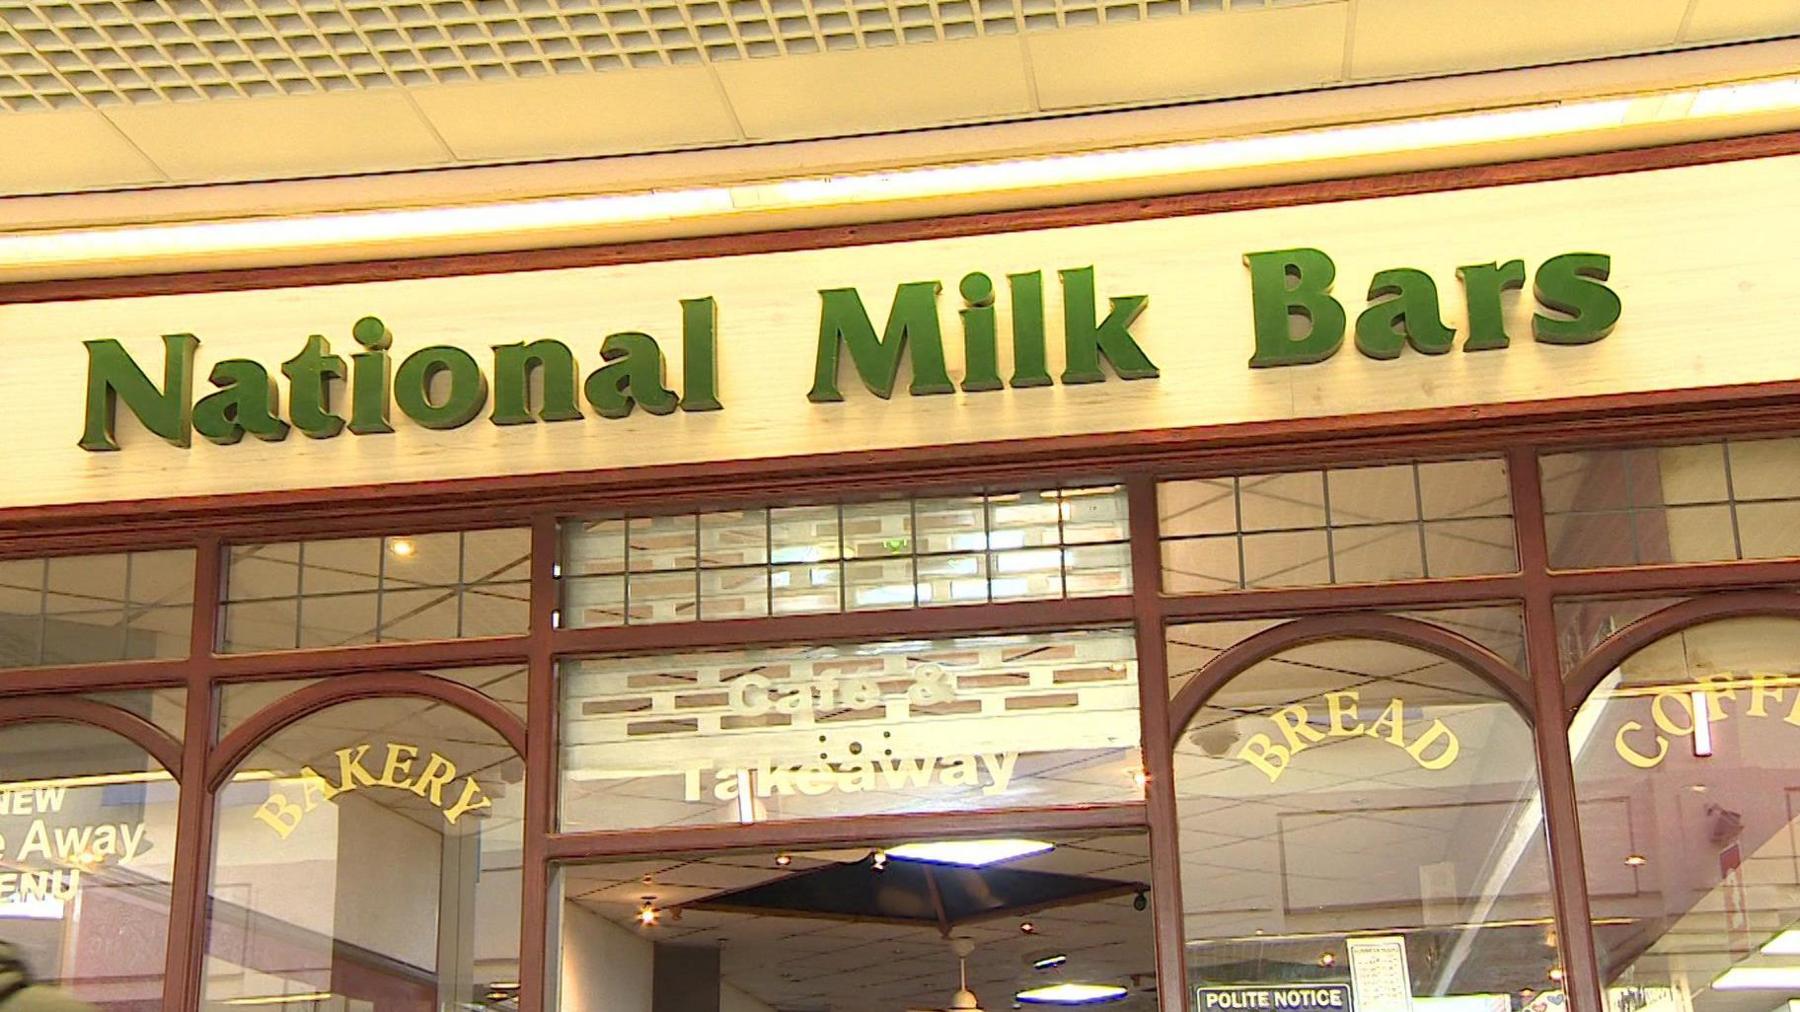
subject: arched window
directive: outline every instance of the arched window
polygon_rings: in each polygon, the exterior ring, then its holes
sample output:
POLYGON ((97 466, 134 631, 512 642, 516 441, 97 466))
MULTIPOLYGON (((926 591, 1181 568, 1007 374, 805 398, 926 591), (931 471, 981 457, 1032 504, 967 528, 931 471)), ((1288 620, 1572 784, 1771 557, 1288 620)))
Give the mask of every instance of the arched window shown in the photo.
POLYGON ((10 944, 35 976, 109 1012, 151 1012, 161 1009, 179 790, 169 770, 141 746, 107 729, 58 720, 35 720, 0 726, 0 940, 10 944))
POLYGON ((1174 768, 1179 821, 1185 948, 1192 1006, 1201 1012, 1260 1007, 1390 1009, 1507 1008, 1558 991, 1561 974, 1552 917, 1545 837, 1530 726, 1505 691, 1459 662, 1415 646, 1371 638, 1342 638, 1281 648, 1232 676, 1195 711, 1176 741, 1174 768), (1260 1005, 1256 990, 1297 986, 1311 987, 1302 1005, 1260 1005))
POLYGON ((238 763, 217 791, 203 1007, 224 1010, 257 1004, 333 1012, 420 1012, 514 1008, 517 1001, 524 764, 503 735, 471 715, 440 701, 410 696, 359 700, 332 705, 279 728, 238 763))
POLYGON ((1800 719, 1800 618, 1746 617, 1708 622, 1672 632, 1628 657, 1602 679, 1574 718, 1571 737, 1588 883, 1603 982, 1614 1012, 1712 1012, 1783 1007, 1800 994, 1800 719))

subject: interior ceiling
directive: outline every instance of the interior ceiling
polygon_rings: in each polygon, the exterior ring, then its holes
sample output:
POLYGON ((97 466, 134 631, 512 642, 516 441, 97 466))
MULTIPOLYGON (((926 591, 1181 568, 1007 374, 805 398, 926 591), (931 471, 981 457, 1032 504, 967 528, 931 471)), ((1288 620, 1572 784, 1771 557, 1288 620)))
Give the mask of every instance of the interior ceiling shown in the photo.
POLYGON ((0 164, 0 194, 311 176, 725 146, 942 127, 1534 65, 1800 33, 1800 10, 1789 0, 1524 0, 1505 4, 1482 0, 409 0, 0 0, 0 145, 33 155, 0 164))
MULTIPOLYGON (((686 910, 645 931, 636 926, 636 914, 646 895, 665 908, 701 900, 722 892, 774 882, 840 862, 861 862, 870 852, 864 849, 794 854, 790 866, 778 867, 770 854, 724 854, 707 857, 671 857, 568 867, 561 870, 564 896, 599 916, 659 943, 720 946, 723 979, 780 1012, 887 1012, 944 1008, 956 986, 957 960, 936 927, 686 910)), ((1125 1012, 1155 1009, 1151 913, 1137 910, 1130 894, 1096 902, 1064 904, 1028 915, 1035 932, 1021 933, 1017 917, 956 926, 952 936, 975 942, 968 963, 969 985, 989 1009, 1010 1007, 1012 994, 1025 987, 1070 980, 1120 983, 1135 992, 1128 1001, 1107 1006, 1125 1012), (1032 959, 1050 953, 1067 954, 1068 962, 1056 972, 1033 970, 1032 959)), ((1099 835, 1061 840, 1051 853, 1007 863, 1004 867, 1130 881, 1149 881, 1147 842, 1142 835, 1099 835)))

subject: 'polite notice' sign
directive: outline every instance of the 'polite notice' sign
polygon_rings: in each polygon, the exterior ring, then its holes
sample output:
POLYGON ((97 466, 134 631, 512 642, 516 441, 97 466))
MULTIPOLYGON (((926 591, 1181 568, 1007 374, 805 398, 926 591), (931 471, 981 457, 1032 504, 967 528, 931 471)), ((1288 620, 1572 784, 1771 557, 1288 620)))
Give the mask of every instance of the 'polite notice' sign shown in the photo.
POLYGON ((1268 986, 1202 986, 1195 989, 1195 1008, 1201 1012, 1318 1012, 1353 1012, 1350 986, 1343 984, 1292 984, 1268 986))

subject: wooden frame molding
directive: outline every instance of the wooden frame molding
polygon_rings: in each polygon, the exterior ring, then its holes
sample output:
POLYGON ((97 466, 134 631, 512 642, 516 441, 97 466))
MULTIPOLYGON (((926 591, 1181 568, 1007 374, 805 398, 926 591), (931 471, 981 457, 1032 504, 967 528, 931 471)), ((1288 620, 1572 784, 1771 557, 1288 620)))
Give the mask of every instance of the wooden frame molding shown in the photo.
POLYGON ((182 778, 182 745, 163 730, 144 718, 119 707, 75 696, 42 696, 11 701, 0 710, 0 728, 23 723, 50 722, 82 725, 111 732, 140 747, 179 782, 182 778))

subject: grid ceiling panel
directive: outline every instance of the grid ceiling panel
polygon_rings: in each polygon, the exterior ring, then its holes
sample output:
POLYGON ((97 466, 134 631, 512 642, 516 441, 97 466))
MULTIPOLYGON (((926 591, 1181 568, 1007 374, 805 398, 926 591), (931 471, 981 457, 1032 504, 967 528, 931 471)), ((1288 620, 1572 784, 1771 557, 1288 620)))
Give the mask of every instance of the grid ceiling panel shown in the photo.
POLYGON ((0 107, 18 111, 328 92, 612 71, 906 45, 1085 25, 1286 5, 1295 0, 410 0, 83 0, 60 3, 0 0, 0 107))

